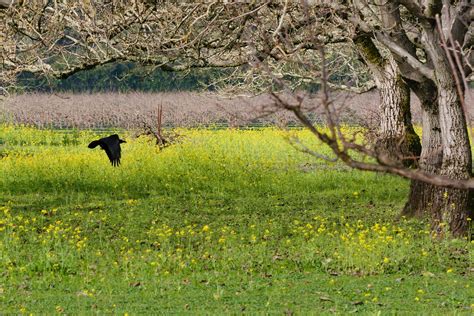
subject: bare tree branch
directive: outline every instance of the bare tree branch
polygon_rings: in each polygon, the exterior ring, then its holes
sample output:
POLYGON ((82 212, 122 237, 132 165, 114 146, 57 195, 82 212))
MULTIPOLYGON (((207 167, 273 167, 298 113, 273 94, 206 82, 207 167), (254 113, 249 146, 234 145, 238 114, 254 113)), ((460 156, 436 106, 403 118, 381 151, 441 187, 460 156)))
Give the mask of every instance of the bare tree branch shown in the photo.
POLYGON ((412 55, 406 50, 393 41, 390 37, 382 33, 377 33, 377 39, 382 43, 394 53, 405 61, 412 67, 431 80, 434 80, 434 70, 430 68, 426 65, 420 62, 416 57, 412 55))

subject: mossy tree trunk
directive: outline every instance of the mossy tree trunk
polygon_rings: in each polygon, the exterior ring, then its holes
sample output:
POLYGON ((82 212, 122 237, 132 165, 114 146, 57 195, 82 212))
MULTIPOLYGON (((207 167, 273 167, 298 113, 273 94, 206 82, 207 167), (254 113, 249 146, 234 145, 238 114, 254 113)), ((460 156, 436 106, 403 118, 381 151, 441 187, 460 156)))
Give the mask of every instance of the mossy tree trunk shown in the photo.
POLYGON ((403 163, 406 167, 415 164, 421 152, 421 147, 420 140, 413 128, 410 109, 410 89, 402 77, 395 61, 389 53, 383 56, 373 41, 370 34, 360 33, 355 37, 354 42, 360 54, 363 58, 368 66, 372 74, 380 93, 381 102, 379 109, 380 118, 374 147, 378 155, 383 155, 385 162, 387 159, 397 163, 403 163))

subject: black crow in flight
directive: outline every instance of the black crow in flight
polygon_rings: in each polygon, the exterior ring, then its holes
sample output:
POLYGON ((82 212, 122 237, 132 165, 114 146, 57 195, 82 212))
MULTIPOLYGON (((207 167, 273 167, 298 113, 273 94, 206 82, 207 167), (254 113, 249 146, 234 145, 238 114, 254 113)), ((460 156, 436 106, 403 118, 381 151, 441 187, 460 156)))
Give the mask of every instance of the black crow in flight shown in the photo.
POLYGON ((107 137, 102 138, 98 140, 92 141, 88 146, 90 149, 100 146, 106 153, 110 161, 113 166, 119 166, 120 164, 121 152, 120 143, 126 143, 126 141, 119 139, 119 137, 116 133, 107 137))

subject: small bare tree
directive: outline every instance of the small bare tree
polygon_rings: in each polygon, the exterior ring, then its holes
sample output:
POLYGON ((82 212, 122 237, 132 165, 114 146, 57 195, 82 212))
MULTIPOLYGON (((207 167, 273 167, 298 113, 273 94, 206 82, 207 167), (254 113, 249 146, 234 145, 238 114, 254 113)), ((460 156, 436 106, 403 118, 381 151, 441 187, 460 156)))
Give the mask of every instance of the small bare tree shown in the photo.
POLYGON ((143 135, 147 135, 152 136, 155 140, 157 146, 162 149, 171 145, 177 142, 181 136, 174 132, 164 132, 163 125, 163 107, 161 103, 157 108, 156 112, 156 116, 154 120, 150 121, 144 118, 141 118, 142 129, 138 132, 137 136, 143 135))

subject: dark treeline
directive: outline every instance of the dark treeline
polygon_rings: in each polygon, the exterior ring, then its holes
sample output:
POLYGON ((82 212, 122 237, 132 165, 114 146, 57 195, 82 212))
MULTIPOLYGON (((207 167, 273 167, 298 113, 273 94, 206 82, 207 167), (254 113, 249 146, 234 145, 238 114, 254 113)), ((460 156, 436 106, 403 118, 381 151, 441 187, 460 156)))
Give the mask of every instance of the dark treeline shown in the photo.
MULTIPOLYGON (((103 92, 128 92, 132 91, 151 92, 186 91, 192 91, 205 90, 212 91, 216 89, 213 83, 230 75, 234 69, 201 68, 175 72, 171 71, 164 71, 159 68, 151 69, 129 62, 103 65, 91 70, 81 71, 65 79, 59 80, 29 73, 23 73, 18 76, 16 88, 18 93, 27 92, 68 92, 79 93, 84 92, 88 93, 103 92)), ((332 73, 329 79, 332 83, 353 84, 354 76, 348 68, 341 69, 336 72, 332 73)), ((319 90, 319 85, 316 80, 309 82, 300 82, 294 86, 297 89, 315 92, 319 90)), ((236 82, 229 84, 240 84, 239 79, 235 79, 236 82)), ((364 75, 358 79, 367 80, 364 75)), ((291 77, 286 79, 291 81, 291 77)))
MULTIPOLYGON (((175 72, 165 71, 160 69, 150 70, 131 63, 116 63, 102 66, 92 70, 82 71, 62 80, 53 79, 29 73, 23 73, 19 75, 16 87, 17 92, 68 92, 79 93, 84 92, 88 93, 103 92, 128 92, 132 91, 153 92, 190 91, 206 90, 211 91, 215 90, 214 81, 231 73, 232 69, 192 69, 188 71, 175 72)), ((354 78, 347 72, 341 71, 331 74, 330 82, 351 85, 354 78)), ((301 85, 299 89, 315 92, 319 90, 319 86, 315 81, 301 85)), ((367 76, 360 76, 362 81, 368 80, 367 76)), ((474 81, 469 83, 470 88, 474 88, 474 81)))
POLYGON ((20 92, 75 92, 73 93, 86 92, 90 93, 99 92, 125 92, 134 91, 153 92, 176 91, 193 91, 205 89, 213 91, 214 89, 212 82, 217 78, 226 74, 229 70, 221 69, 194 69, 184 72, 174 72, 164 71, 160 69, 149 69, 138 66, 133 63, 116 63, 102 66, 91 70, 79 72, 65 79, 61 80, 53 79, 28 73, 23 73, 18 76, 17 86, 20 92))

